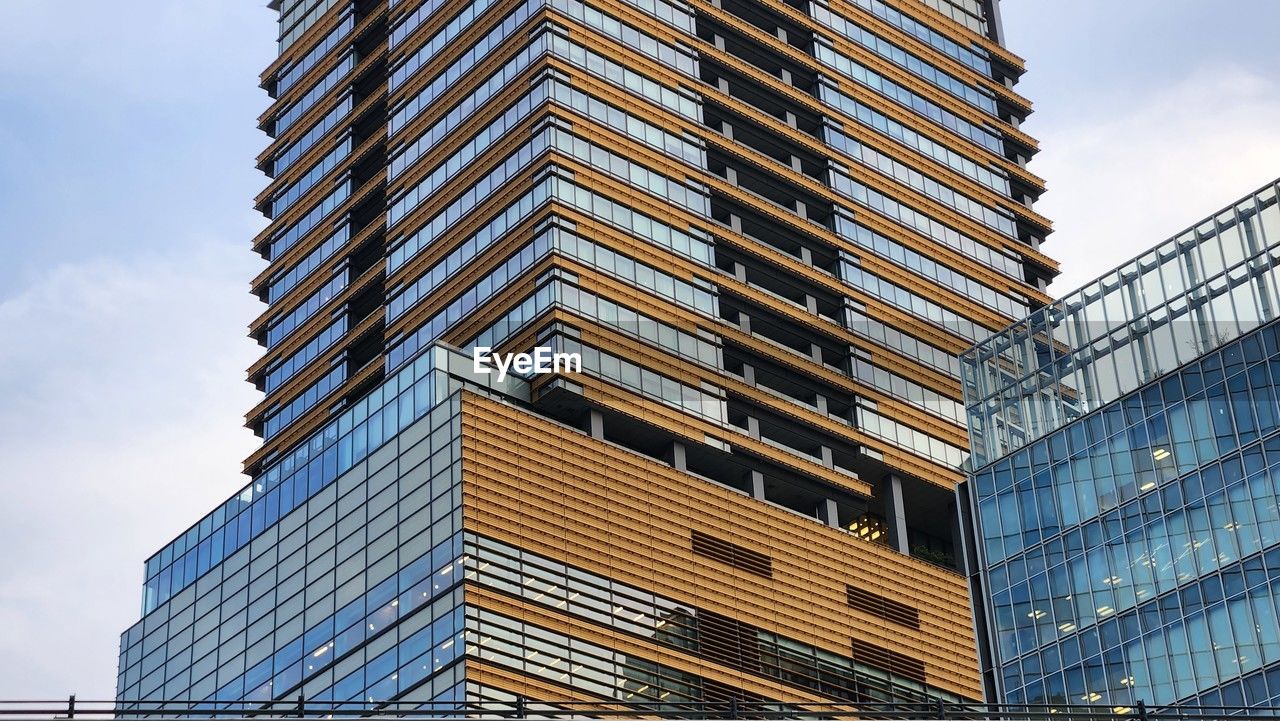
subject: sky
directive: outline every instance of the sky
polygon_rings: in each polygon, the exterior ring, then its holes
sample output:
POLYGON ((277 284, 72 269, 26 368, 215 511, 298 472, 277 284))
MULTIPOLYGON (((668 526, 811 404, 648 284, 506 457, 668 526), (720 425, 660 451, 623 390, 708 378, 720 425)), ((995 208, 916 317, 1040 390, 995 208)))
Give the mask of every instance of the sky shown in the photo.
MULTIPOLYGON (((255 125, 269 98, 257 87, 259 71, 274 57, 274 19, 261 0, 0 0, 0 490, 0 698, 110 698, 114 692, 118 634, 138 619, 143 560, 244 484, 239 462, 257 445, 242 416, 259 398, 243 374, 260 350, 244 334, 260 305, 248 292, 248 280, 265 266, 248 246, 265 222, 250 206, 266 179, 252 167, 266 140, 255 125)), ((1019 91, 1037 105, 1025 128, 1043 147, 1029 167, 1050 185, 1036 209, 1056 222, 1044 251, 1062 261, 1063 274, 1051 290, 1065 293, 1280 175, 1279 3, 1271 0, 1003 0, 1007 44, 1029 65, 1019 91)))
POLYGON ((1021 128, 1040 141, 1041 148, 1028 169, 1046 180, 1048 189, 1035 209, 1053 221, 1055 230, 1042 249, 1061 261, 1062 273, 1049 290, 1062 296, 1280 176, 1280 3, 1273 0, 1003 0, 1000 5, 1008 47, 1026 60, 1027 72, 1016 91, 1033 101, 1035 111, 1021 128))

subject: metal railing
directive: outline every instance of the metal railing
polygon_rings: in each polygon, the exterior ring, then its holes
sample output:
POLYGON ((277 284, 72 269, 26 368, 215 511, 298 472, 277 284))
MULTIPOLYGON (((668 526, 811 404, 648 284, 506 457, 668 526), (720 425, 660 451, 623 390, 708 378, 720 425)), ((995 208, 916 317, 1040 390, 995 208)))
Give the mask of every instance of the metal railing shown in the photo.
POLYGON ((350 718, 420 721, 469 721, 485 719, 691 719, 734 721, 797 719, 853 719, 909 721, 927 719, 949 719, 971 721, 1201 721, 1235 718, 1280 720, 1280 707, 1202 706, 1175 706, 1149 707, 1140 702, 1132 707, 1104 707, 1078 704, 1024 705, 938 702, 926 703, 867 702, 786 702, 728 701, 644 702, 516 699, 512 701, 359 703, 303 699, 224 702, 173 700, 120 703, 113 701, 79 701, 73 695, 64 701, 0 700, 0 721, 21 721, 42 719, 141 719, 188 718, 236 721, 243 719, 350 718))

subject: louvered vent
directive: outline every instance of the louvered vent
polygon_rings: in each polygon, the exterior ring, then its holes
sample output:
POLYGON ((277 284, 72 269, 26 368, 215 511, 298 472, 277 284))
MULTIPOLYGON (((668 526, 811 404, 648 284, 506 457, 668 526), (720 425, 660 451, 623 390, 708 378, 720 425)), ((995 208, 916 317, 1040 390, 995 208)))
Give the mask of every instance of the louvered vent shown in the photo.
POLYGON ((915 629, 920 629, 919 613, 918 609, 878 594, 848 585, 847 590, 847 603, 852 607, 895 623, 915 629))
POLYGON ((924 663, 917 659, 855 638, 852 642, 852 657, 855 662, 878 668, 895 675, 922 683, 926 682, 924 663))
POLYGON ((766 555, 694 530, 692 534, 692 550, 697 554, 729 565, 748 572, 768 578, 772 577, 771 559, 766 555))
POLYGON ((759 635, 755 627, 725 616, 701 610, 698 613, 699 635, 699 655, 706 659, 737 668, 754 672, 760 669, 759 635))

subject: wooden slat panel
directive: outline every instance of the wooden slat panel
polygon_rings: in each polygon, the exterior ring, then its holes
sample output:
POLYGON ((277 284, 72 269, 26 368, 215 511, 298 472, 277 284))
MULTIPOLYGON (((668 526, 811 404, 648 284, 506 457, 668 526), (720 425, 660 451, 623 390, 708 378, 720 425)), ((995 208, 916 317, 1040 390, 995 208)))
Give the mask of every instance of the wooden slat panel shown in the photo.
POLYGON ((849 655, 851 638, 902 654, 896 664, 912 669, 905 659, 917 659, 929 684, 970 698, 980 698, 981 689, 965 578, 773 506, 501 402, 464 391, 462 431, 464 528, 759 628, 842 655, 849 655), (695 530, 770 557, 773 577, 768 578, 695 555, 690 538, 695 530), (919 630, 850 609, 847 593, 849 584, 917 609, 919 630))

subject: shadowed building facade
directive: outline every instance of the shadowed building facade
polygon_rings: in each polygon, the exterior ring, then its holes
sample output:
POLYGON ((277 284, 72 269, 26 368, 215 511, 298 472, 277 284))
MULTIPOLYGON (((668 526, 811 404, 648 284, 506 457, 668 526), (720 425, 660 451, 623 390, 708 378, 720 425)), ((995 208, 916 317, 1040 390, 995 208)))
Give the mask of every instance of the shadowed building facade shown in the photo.
POLYGON ((989 694, 1001 703, 1100 704, 1128 714, 1142 702, 1161 705, 1274 706, 1280 701, 1280 358, 1280 209, 1274 182, 970 350, 962 357, 976 471, 965 488, 976 526, 974 586, 982 623, 979 635, 989 694))
POLYGON ((1022 62, 1003 48, 994 3, 974 0, 277 0, 281 56, 262 76, 273 102, 260 123, 271 139, 259 166, 271 179, 257 206, 271 221, 253 245, 269 264, 251 286, 267 306, 250 330, 265 350, 248 375, 266 394, 247 420, 264 442, 244 465, 253 482, 147 561, 142 620, 122 636, 118 690, 123 705, 149 699, 384 701, 567 699, 676 701, 979 698, 982 692, 964 574, 957 573, 954 492, 967 451, 957 353, 1042 304, 1056 265, 1038 249, 1050 225, 1031 209, 1043 183, 1024 168, 1037 145, 1017 128, 1031 108, 1013 90, 1022 62), (503 353, 546 348, 580 355, 583 369, 499 380, 472 371, 469 356, 482 345, 503 353))

